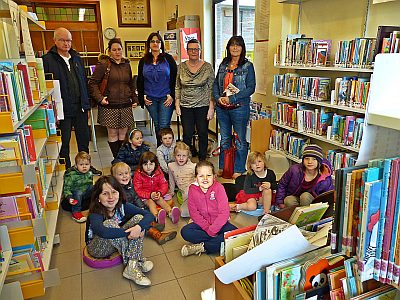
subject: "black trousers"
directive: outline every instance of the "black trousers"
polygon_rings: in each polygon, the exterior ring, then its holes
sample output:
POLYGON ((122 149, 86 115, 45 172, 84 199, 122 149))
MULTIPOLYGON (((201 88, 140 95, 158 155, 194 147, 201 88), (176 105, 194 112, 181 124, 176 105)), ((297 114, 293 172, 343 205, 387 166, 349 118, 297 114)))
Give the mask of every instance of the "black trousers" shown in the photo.
POLYGON ((209 122, 207 119, 207 113, 209 109, 209 106, 202 106, 204 107, 191 108, 187 108, 181 107, 181 116, 183 131, 183 142, 187 144, 192 150, 194 145, 192 145, 193 137, 196 128, 199 140, 199 160, 205 160, 207 156, 208 138, 208 130, 209 122))
POLYGON ((71 167, 70 152, 70 143, 72 127, 74 127, 75 131, 75 135, 78 148, 78 152, 83 151, 89 153, 89 144, 90 134, 88 126, 88 112, 79 110, 75 116, 69 117, 65 117, 64 120, 60 120, 59 127, 61 131, 62 137, 62 144, 59 157, 65 159, 66 163, 66 168, 71 167))

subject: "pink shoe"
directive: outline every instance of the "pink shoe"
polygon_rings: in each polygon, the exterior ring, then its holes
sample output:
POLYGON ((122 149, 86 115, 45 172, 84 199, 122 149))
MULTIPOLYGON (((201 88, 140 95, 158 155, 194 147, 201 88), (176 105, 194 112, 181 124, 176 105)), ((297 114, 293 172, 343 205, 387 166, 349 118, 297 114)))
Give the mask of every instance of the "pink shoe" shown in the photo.
POLYGON ((169 217, 170 217, 173 224, 176 224, 179 220, 181 213, 178 207, 173 207, 169 215, 169 217))
POLYGON ((157 222, 160 224, 165 224, 166 216, 166 211, 164 209, 160 209, 157 216, 157 222))

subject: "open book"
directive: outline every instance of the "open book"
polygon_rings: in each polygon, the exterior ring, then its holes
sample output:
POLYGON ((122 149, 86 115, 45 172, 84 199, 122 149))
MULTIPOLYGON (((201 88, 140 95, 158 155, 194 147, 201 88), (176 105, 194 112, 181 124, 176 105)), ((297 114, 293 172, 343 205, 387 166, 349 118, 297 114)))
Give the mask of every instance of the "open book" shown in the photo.
POLYGON ((224 92, 226 96, 230 96, 236 94, 241 91, 236 87, 236 86, 231 83, 229 83, 229 84, 224 91, 224 92))

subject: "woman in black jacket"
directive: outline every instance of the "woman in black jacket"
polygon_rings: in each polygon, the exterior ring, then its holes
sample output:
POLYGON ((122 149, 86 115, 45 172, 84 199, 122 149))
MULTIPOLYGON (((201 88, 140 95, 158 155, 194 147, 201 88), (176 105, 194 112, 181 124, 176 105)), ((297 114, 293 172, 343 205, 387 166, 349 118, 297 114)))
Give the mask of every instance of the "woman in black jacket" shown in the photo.
POLYGON ((160 129, 170 127, 171 120, 174 107, 175 87, 177 68, 176 64, 172 56, 165 52, 164 43, 159 33, 153 32, 149 36, 146 42, 146 55, 139 61, 138 72, 137 87, 138 91, 139 101, 142 107, 146 106, 154 123, 157 137, 157 147, 161 144, 159 133, 160 129))
POLYGON ((128 128, 133 127, 134 121, 132 107, 137 107, 137 98, 134 86, 134 82, 130 65, 130 61, 122 57, 122 44, 120 39, 114 38, 109 41, 107 50, 110 56, 104 55, 97 65, 93 74, 89 81, 89 89, 91 96, 98 104, 98 123, 107 128, 108 134, 108 143, 114 157, 116 158, 119 150, 125 138, 128 128), (109 73, 107 83, 103 95, 100 90, 104 76, 109 73))

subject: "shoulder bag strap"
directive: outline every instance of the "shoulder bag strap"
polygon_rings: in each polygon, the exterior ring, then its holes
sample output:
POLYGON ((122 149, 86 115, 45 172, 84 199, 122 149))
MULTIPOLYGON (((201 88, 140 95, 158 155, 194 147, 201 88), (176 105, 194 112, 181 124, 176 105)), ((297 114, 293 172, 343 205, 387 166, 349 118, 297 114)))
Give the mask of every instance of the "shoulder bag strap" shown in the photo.
POLYGON ((108 84, 108 80, 111 68, 111 61, 109 60, 107 64, 107 68, 105 72, 101 83, 99 88, 102 95, 104 96, 104 94, 108 84))

